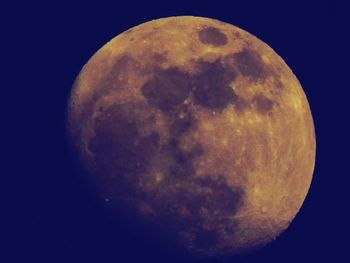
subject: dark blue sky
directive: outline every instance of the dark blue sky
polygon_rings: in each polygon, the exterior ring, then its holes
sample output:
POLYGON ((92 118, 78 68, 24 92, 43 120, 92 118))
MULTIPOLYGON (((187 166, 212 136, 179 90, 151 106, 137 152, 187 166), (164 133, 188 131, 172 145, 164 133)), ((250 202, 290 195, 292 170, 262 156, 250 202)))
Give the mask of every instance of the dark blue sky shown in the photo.
POLYGON ((97 262, 101 263, 118 262, 181 262, 161 251, 154 249, 131 237, 107 218, 78 178, 69 157, 65 137, 65 114, 66 102, 74 79, 91 55, 110 39, 131 27, 155 18, 179 15, 191 15, 215 18, 238 26, 268 43, 288 64, 301 82, 310 103, 315 123, 317 144, 317 161, 312 186, 301 211, 288 230, 269 246, 253 254, 237 258, 235 262, 350 262, 350 239, 349 170, 347 166, 349 157, 349 75, 350 65, 349 46, 349 4, 343 1, 279 1, 275 3, 264 1, 164 1, 160 3, 149 1, 55 1, 14 3, 11 9, 13 13, 5 24, 9 35, 4 41, 20 58, 12 59, 7 68, 12 70, 10 95, 15 95, 13 100, 5 101, 6 115, 15 146, 9 143, 9 139, 2 138, 3 144, 12 146, 7 155, 14 158, 13 169, 5 170, 7 174, 14 174, 19 200, 23 201, 25 208, 18 216, 11 197, 8 205, 15 218, 10 223, 16 230, 9 239, 10 251, 9 262, 97 262))

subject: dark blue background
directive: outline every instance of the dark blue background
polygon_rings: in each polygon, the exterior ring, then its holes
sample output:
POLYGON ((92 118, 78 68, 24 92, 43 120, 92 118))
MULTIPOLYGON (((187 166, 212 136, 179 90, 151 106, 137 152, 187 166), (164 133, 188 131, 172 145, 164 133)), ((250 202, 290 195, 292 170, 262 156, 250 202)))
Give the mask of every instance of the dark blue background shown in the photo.
POLYGON ((183 262, 131 237, 108 219, 77 175, 69 157, 65 135, 65 110, 69 93, 74 80, 81 68, 100 47, 115 36, 131 27, 152 19, 178 15, 191 15, 215 18, 236 25, 253 34, 267 43, 286 61, 301 82, 310 103, 315 123, 317 142, 317 157, 314 178, 308 195, 300 212, 287 231, 267 247, 255 253, 223 262, 350 262, 350 254, 349 155, 349 74, 350 66, 348 17, 350 9, 346 1, 280 1, 275 3, 263 1, 163 1, 159 2, 123 0, 110 2, 98 1, 55 1, 14 3, 11 9, 13 14, 6 25, 9 35, 7 43, 14 49, 13 54, 20 56, 11 58, 7 68, 12 70, 10 94, 15 96, 13 100, 5 101, 8 105, 5 117, 9 123, 7 127, 14 139, 2 138, 3 144, 11 146, 7 155, 16 158, 9 173, 16 183, 8 202, 11 230, 7 242, 10 246, 8 262, 94 262, 98 263, 117 262, 183 262), (24 205, 23 212, 15 206, 13 199, 19 199, 24 205))

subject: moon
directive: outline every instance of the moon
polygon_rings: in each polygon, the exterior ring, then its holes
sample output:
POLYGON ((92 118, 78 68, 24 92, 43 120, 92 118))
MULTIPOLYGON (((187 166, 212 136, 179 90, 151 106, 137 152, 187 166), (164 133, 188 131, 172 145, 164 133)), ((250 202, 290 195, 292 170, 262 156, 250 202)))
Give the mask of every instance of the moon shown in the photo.
POLYGON ((99 197, 111 211, 130 222, 135 233, 150 241, 165 245, 178 253, 201 258, 210 258, 234 255, 260 248, 272 241, 287 228, 300 209, 309 189, 314 168, 316 143, 312 116, 306 96, 298 80, 286 63, 266 44, 249 33, 233 25, 209 18, 185 16, 158 19, 141 24, 115 37, 96 52, 79 73, 72 89, 69 101, 67 125, 70 139, 79 161, 86 170, 86 176, 95 186, 99 197))

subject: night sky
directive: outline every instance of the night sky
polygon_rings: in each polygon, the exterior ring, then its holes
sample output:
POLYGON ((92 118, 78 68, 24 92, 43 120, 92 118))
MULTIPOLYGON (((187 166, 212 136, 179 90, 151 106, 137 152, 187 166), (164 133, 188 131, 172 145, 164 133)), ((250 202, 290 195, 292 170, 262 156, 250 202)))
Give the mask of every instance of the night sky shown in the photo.
POLYGON ((13 53, 7 67, 10 84, 2 87, 14 99, 5 99, 5 125, 10 137, 1 137, 2 145, 9 146, 6 156, 11 157, 10 168, 3 173, 14 182, 15 188, 10 190, 5 199, 10 212, 5 212, 9 217, 7 242, 4 251, 7 259, 0 262, 69 262, 100 263, 119 262, 123 263, 144 262, 185 262, 140 241, 131 236, 109 218, 90 193, 88 187, 81 180, 69 154, 65 133, 65 124, 67 100, 73 83, 81 68, 96 51, 109 40, 131 27, 156 18, 181 15, 189 15, 209 17, 233 24, 253 34, 273 48, 286 62, 300 81, 309 100, 315 124, 317 147, 316 165, 312 185, 302 208, 290 227, 275 242, 254 253, 221 262, 350 262, 350 202, 349 193, 350 173, 348 168, 349 158, 349 121, 350 57, 349 24, 350 5, 343 1, 280 1, 275 3, 263 1, 163 1, 159 3, 148 1, 94 1, 53 1, 14 3, 10 9, 13 13, 5 24, 7 36, 4 43, 15 50, 4 49, 5 56, 13 53))

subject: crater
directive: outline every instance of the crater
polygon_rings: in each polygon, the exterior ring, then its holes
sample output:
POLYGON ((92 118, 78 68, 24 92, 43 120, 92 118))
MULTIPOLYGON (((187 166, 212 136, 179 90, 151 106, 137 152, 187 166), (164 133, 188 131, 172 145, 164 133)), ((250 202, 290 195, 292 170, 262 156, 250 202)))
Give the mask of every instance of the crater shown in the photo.
POLYGON ((228 41, 227 36, 218 29, 219 28, 214 27, 210 26, 212 27, 207 27, 203 29, 201 29, 198 33, 199 38, 201 42, 205 44, 209 44, 215 46, 221 46, 226 45, 228 41))

